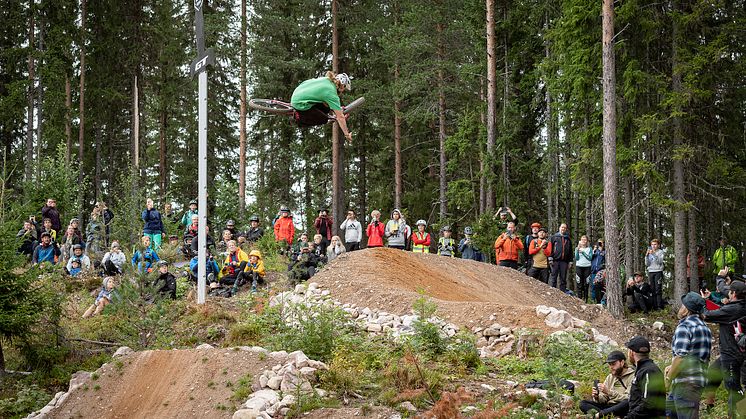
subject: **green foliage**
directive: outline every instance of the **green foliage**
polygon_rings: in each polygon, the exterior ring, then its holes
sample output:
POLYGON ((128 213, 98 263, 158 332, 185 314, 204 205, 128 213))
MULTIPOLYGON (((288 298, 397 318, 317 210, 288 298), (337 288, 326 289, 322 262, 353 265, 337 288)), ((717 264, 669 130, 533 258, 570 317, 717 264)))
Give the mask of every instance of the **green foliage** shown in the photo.
POLYGON ((19 389, 14 397, 2 399, 0 399, 0 417, 9 418, 17 418, 22 417, 26 414, 33 411, 38 410, 45 406, 51 396, 34 383, 19 389))

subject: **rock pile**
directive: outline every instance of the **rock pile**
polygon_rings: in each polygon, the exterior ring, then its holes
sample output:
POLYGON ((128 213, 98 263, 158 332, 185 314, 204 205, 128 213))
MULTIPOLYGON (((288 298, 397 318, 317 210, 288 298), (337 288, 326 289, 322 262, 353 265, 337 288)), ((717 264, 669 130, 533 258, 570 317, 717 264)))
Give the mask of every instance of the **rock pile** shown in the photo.
POLYGON ((480 352, 480 357, 484 358, 489 357, 502 357, 512 352, 514 340, 513 329, 503 326, 498 323, 494 323, 487 328, 475 327, 471 330, 478 338, 476 345, 480 352))
POLYGON ((78 371, 72 375, 67 392, 60 392, 56 393, 52 400, 43 408, 39 411, 33 412, 27 416, 27 419, 41 419, 46 418, 48 414, 58 406, 61 405, 71 392, 84 385, 90 380, 92 373, 84 371, 78 371))
POLYGON ((322 397, 326 395, 324 390, 314 388, 313 384, 317 383, 317 371, 329 369, 324 363, 310 359, 301 351, 289 353, 282 351, 267 353, 274 359, 283 359, 282 363, 275 365, 272 369, 263 371, 254 387, 255 392, 251 394, 239 410, 234 413, 233 419, 249 419, 260 418, 267 419, 286 416, 291 406, 295 404, 297 395, 306 395, 314 393, 322 397))

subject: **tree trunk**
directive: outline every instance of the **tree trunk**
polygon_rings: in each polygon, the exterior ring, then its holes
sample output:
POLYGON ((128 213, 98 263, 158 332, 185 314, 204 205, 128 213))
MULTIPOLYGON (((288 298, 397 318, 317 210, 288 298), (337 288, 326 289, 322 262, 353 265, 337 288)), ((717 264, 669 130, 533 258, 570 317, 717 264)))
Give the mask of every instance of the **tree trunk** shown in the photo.
MULTIPOLYGON (((401 139, 401 125, 400 102, 397 100, 394 101, 394 141, 395 173, 394 208, 401 208, 402 184, 403 186, 402 173, 401 139)), ((394 72, 395 81, 398 80, 399 74, 399 68, 396 64, 394 72)))
POLYGON ((485 180, 486 184, 485 211, 491 215, 495 208, 496 198, 495 194, 494 175, 495 148, 496 142, 496 41, 495 18, 495 0, 486 0, 486 17, 487 23, 486 27, 487 43, 487 131, 486 158, 487 162, 482 171, 482 176, 485 180))
POLYGON ((167 158, 167 122, 168 120, 165 103, 161 103, 161 108, 159 114, 159 170, 160 198, 161 202, 165 202, 167 193, 167 181, 168 177, 167 158))
POLYGON ((688 214, 688 245, 690 258, 689 269, 689 291, 698 292, 699 288, 698 278, 699 278, 698 256, 697 249, 696 217, 696 212, 694 208, 690 208, 688 214))
MULTIPOLYGON (((358 140, 359 148, 359 167, 358 180, 359 200, 360 198, 359 207, 360 214, 357 218, 361 223, 363 227, 363 236, 364 238, 366 225, 365 220, 367 212, 367 181, 366 183, 367 173, 366 144, 367 138, 363 135, 361 135, 358 140)), ((336 220, 334 221, 341 224, 341 220, 336 220)), ((361 237, 361 246, 364 242, 361 237)), ((363 129, 361 132, 365 132, 363 129)))
POLYGON ((632 272, 636 270, 634 264, 634 255, 637 248, 636 246, 632 228, 634 223, 632 209, 634 205, 631 175, 626 175, 624 182, 624 193, 623 197, 624 207, 624 256, 623 263, 624 273, 626 277, 630 276, 632 272))
MULTIPOLYGON (((37 157, 36 168, 36 178, 38 182, 41 178, 42 145, 43 119, 44 88, 42 82, 41 71, 37 76, 38 80, 36 106, 37 119, 36 146, 36 153, 37 157)), ((39 60, 39 65, 42 69, 44 64, 42 60, 44 48, 44 32, 46 28, 46 22, 43 15, 41 15, 40 20, 37 49, 42 54, 39 60)))
MULTIPOLYGON (((332 217, 334 221, 332 228, 333 235, 338 235, 338 221, 343 218, 344 208, 344 196, 343 183, 344 185, 342 162, 342 149, 343 145, 340 140, 339 131, 339 125, 335 122, 332 128, 332 217)), ((339 43, 338 18, 338 0, 332 0, 331 4, 332 22, 332 70, 335 74, 339 72, 339 43)))
MULTIPOLYGON (((486 210, 487 182, 487 178, 488 174, 486 173, 487 165, 485 164, 486 156, 484 149, 480 146, 480 167, 479 192, 477 209, 478 207, 478 215, 485 214, 486 210)), ((480 76, 480 101, 483 102, 486 100, 484 85, 480 76)), ((482 126, 486 126, 487 117, 485 112, 481 109, 480 114, 480 121, 482 126)))
POLYGON ((140 115, 139 106, 139 97, 138 78, 136 73, 133 77, 133 96, 132 100, 133 106, 133 123, 132 135, 133 157, 133 165, 135 172, 139 172, 139 156, 140 152, 139 135, 140 123, 139 119, 140 115))
POLYGON ((102 131, 101 127, 97 123, 94 127, 95 143, 95 170, 94 189, 96 203, 101 200, 101 157, 102 131))
POLYGON ((624 318, 624 312, 621 283, 619 276, 619 245, 617 221, 617 174, 616 151, 616 122, 615 67, 615 59, 613 39, 614 35, 614 9, 613 0, 603 0, 602 14, 603 18, 602 50, 603 66, 603 150, 604 172, 604 221, 607 250, 606 258, 607 274, 607 302, 610 313, 617 318, 624 318))
POLYGON ((241 23, 240 82, 241 85, 240 90, 239 139, 239 184, 238 188, 239 202, 239 217, 242 218, 245 212, 246 190, 246 94, 247 78, 246 80, 247 45, 247 9, 246 0, 241 0, 241 23))
POLYGON ((2 342, 2 338, 0 338, 0 380, 5 375, 6 367, 4 355, 2 342))
POLYGON ((438 92, 439 140, 439 161, 440 165, 439 182, 439 220, 442 221, 446 219, 447 213, 446 182, 446 155, 445 151, 446 129, 446 107, 444 85, 445 87, 445 78, 443 68, 445 56, 443 41, 443 31, 444 29, 442 24, 437 24, 436 29, 438 36, 438 47, 437 52, 438 56, 439 68, 437 72, 438 92))
POLYGON ((32 178, 33 161, 34 151, 34 109, 35 75, 34 40, 35 25, 34 16, 34 6, 35 0, 30 0, 29 9, 28 38, 28 79, 27 104, 26 161, 24 165, 25 171, 25 181, 30 182, 32 178))
MULTIPOLYGON (((684 194, 685 187, 684 170, 684 162, 678 151, 683 146, 683 123, 680 115, 683 110, 679 103, 683 90, 681 72, 678 53, 679 41, 681 34, 678 17, 674 16, 673 20, 672 37, 673 42, 672 51, 672 86, 673 92, 676 97, 674 101, 673 136, 673 176, 674 220, 674 296, 681 296, 687 288, 686 267, 687 242, 685 236, 687 228, 687 218, 684 209, 686 202, 684 194)), ((672 298, 673 309, 678 309, 681 303, 679 298, 672 298)), ((678 1, 673 1, 673 11, 679 10, 678 1)))
MULTIPOLYGON (((86 75, 85 58, 86 30, 86 22, 87 18, 86 13, 86 4, 87 0, 81 0, 81 32, 80 55, 80 74, 79 97, 79 114, 78 159, 79 165, 78 182, 82 185, 84 173, 84 156, 85 122, 85 73, 86 75)), ((84 194, 80 194, 81 198, 79 209, 82 213, 82 198, 84 194)))
POLYGON ((65 92, 66 96, 65 103, 65 135, 66 139, 65 160, 66 165, 70 164, 71 157, 72 143, 72 131, 71 122, 72 106, 71 83, 68 73, 65 76, 65 92))
MULTIPOLYGON (((505 134, 507 131, 506 123, 507 109, 509 102, 509 77, 508 54, 508 31, 503 27, 503 95, 502 118, 502 125, 501 125, 503 136, 502 147, 503 151, 502 160, 503 192, 502 206, 506 207, 510 206, 509 198, 510 182, 509 172, 510 173, 508 152, 509 146, 509 140, 505 134)), ((503 16, 503 22, 507 22, 507 1, 504 1, 503 16)))

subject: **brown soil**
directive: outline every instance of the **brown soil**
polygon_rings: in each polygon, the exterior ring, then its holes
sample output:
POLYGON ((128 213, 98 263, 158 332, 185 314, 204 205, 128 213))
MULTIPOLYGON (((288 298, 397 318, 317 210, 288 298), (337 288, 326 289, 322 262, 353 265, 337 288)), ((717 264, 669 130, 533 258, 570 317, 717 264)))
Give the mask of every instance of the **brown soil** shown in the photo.
POLYGON ((53 411, 49 418, 88 418, 92 417, 113 418, 230 418, 236 408, 246 400, 234 401, 230 399, 239 380, 247 375, 255 377, 278 362, 269 357, 263 360, 255 353, 230 349, 211 349, 207 350, 195 350, 147 351, 135 353, 120 359, 122 364, 118 366, 116 361, 107 364, 97 371, 98 378, 75 390, 60 407, 53 411))
POLYGON ((627 323, 614 319, 607 311, 596 306, 583 304, 580 300, 512 269, 479 262, 444 257, 432 254, 418 254, 385 248, 375 248, 343 254, 311 279, 331 291, 333 298, 342 302, 401 315, 411 312, 413 302, 424 293, 439 305, 437 315, 455 324, 468 327, 489 325, 496 322, 509 327, 529 327, 551 331, 535 313, 535 306, 544 305, 566 310, 579 319, 592 322, 592 326, 622 343, 632 332, 627 323))

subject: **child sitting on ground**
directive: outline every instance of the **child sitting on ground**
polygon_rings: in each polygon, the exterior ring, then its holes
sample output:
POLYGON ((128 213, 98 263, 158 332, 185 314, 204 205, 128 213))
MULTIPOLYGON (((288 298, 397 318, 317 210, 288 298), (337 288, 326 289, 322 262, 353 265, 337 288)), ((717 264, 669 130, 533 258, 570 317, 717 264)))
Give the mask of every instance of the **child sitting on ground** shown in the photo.
MULTIPOLYGON (((261 260, 262 256, 260 250, 254 249, 249 254, 249 261, 247 267, 248 275, 252 282, 251 289, 252 293, 257 291, 257 286, 264 283, 265 272, 266 273, 263 261, 261 260)), ((238 288, 237 284, 234 284, 233 291, 233 295, 237 292, 238 288)))
POLYGON ((114 277, 108 276, 103 279, 102 288, 95 300, 94 304, 89 307, 83 315, 82 318, 87 318, 99 314, 103 311, 104 307, 112 302, 115 284, 114 277))
POLYGON ((70 276, 73 277, 77 277, 78 275, 81 271, 81 264, 80 259, 74 258, 70 260, 71 264, 71 269, 69 269, 70 276))

